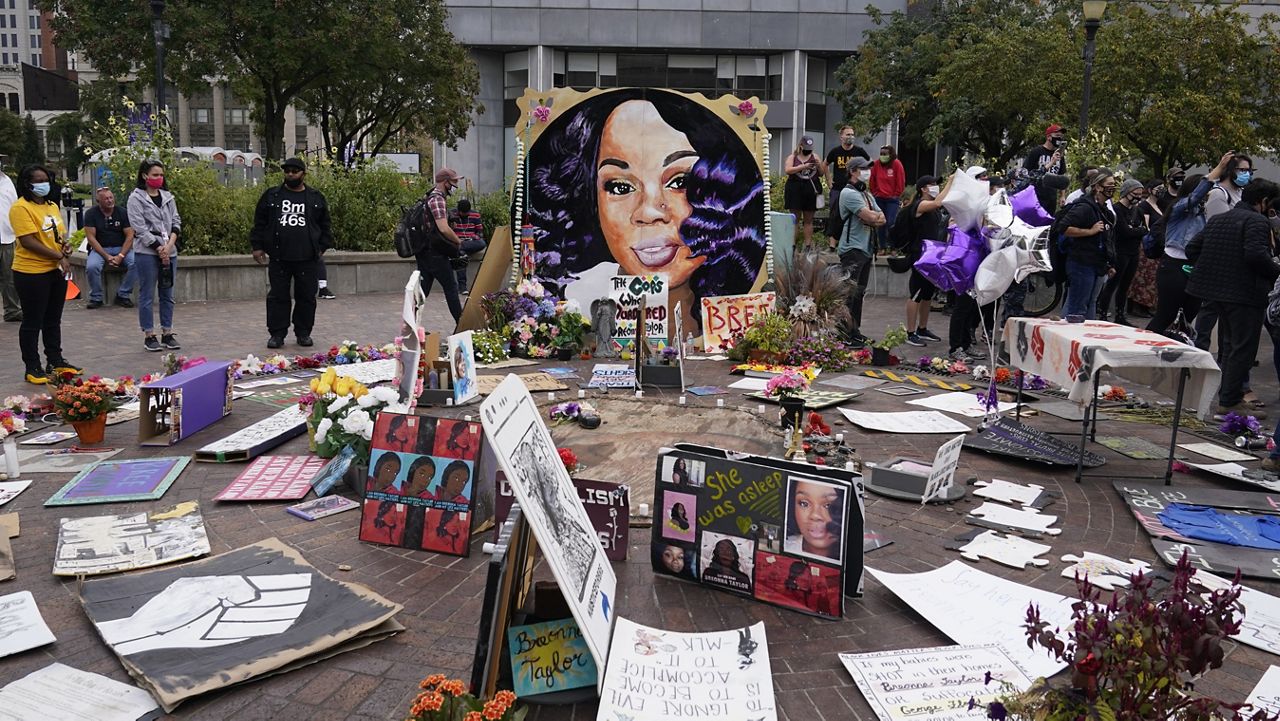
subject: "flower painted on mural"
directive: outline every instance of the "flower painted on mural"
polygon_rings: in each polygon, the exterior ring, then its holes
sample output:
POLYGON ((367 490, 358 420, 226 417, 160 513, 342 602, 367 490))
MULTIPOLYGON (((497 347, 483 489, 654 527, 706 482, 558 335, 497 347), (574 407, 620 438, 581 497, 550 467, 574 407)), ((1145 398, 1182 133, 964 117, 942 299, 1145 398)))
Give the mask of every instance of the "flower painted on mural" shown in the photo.
POLYGON ((753 103, 748 100, 744 100, 734 105, 730 105, 730 111, 736 115, 739 115, 745 118, 750 118, 754 116, 757 110, 753 103))
POLYGON ((544 123, 549 120, 551 113, 550 108, 544 105, 539 105, 533 109, 532 113, 534 118, 537 122, 544 123))

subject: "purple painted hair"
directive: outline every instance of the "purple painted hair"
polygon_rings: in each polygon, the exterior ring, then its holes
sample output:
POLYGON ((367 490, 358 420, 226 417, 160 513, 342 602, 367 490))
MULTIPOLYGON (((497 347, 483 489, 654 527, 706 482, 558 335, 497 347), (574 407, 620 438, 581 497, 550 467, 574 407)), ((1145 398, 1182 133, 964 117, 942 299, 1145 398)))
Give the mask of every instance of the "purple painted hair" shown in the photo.
MULTIPOLYGON (((598 219, 595 163, 606 118, 622 103, 632 100, 645 100, 653 104, 664 121, 686 135, 699 157, 687 180, 686 194, 692 213, 681 225, 680 235, 694 257, 707 256, 707 260, 693 273, 690 283, 697 298, 748 293, 756 278, 765 254, 763 181, 755 157, 711 111, 677 94, 654 89, 626 89, 605 93, 578 104, 569 112, 553 121, 529 151, 530 178, 527 208, 529 222, 533 225, 539 279, 546 285, 562 289, 580 273, 602 262, 615 262, 603 236, 598 219)), ((694 304, 695 314, 700 313, 700 304, 694 304)))

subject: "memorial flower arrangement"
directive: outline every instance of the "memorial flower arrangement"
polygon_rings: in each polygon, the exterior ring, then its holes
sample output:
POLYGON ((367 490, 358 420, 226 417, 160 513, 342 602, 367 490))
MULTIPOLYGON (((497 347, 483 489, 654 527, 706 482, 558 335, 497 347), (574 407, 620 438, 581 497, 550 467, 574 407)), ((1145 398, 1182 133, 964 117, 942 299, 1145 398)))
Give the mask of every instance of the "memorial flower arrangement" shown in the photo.
POLYGON ((1225 415, 1219 429, 1222 433, 1235 437, 1246 436, 1253 437, 1262 436, 1264 432, 1257 418, 1253 416, 1246 416, 1232 412, 1225 415))
MULTIPOLYGON (((785 357, 785 362, 789 365, 796 366, 813 365, 823 370, 836 372, 843 371, 855 364, 854 353, 850 347, 841 341, 834 332, 821 332, 817 334, 797 338, 792 344, 785 357)), ((869 353, 866 362, 870 362, 869 353)))
POLYGON ((0 410, 0 441, 14 434, 24 431, 26 427, 25 420, 20 414, 8 409, 0 410))
POLYGON ((549 411, 549 418, 558 424, 562 423, 575 421, 579 416, 581 412, 581 407, 579 403, 575 402, 567 402, 553 405, 549 411))
POLYGON ((1170 719, 1275 719, 1277 715, 1263 711, 1240 712, 1241 703, 1227 703, 1195 692, 1194 683, 1204 672, 1223 666, 1225 641, 1241 632, 1239 575, 1230 585, 1199 581, 1185 551, 1176 566, 1172 583, 1157 593, 1149 576, 1134 574, 1129 587, 1120 589, 1105 603, 1100 590, 1079 576, 1076 581, 1081 600, 1072 605, 1072 625, 1061 631, 1042 619, 1035 604, 1028 608, 1024 625, 1029 646, 1042 649, 1071 668, 1067 687, 1052 685, 1042 678, 1024 693, 1011 692, 987 707, 987 718, 1045 721, 1074 721, 1078 719, 1122 719, 1126 721, 1164 721, 1170 719))
POLYGON ((500 362, 509 358, 506 346, 506 339, 496 331, 488 330, 480 330, 473 335, 473 344, 476 360, 479 364, 488 364, 500 362))
POLYGON ((410 707, 408 721, 522 721, 527 714, 527 707, 515 708, 516 695, 510 691, 503 690, 496 693, 493 699, 485 700, 476 697, 467 691, 467 683, 457 679, 448 679, 444 674, 432 674, 420 683, 421 692, 415 697, 410 707))
POLYGON ((1109 401, 1117 401, 1122 402, 1128 399, 1128 393, 1122 386, 1114 385, 1109 385, 1099 388, 1099 394, 1101 399, 1109 401))
POLYGON ((567 301, 556 320, 556 326, 553 330, 552 345, 559 349, 571 349, 575 351, 582 348, 584 336, 589 325, 587 318, 581 314, 578 304, 574 301, 567 301))
POLYGON ((251 354, 233 364, 233 379, 238 379, 259 375, 271 375, 294 370, 381 360, 398 357, 394 342, 378 346, 367 344, 361 345, 347 339, 339 345, 332 346, 328 351, 290 357, 280 354, 276 354, 263 359, 251 354))
POLYGON ((783 399, 797 395, 809 388, 809 379, 802 374, 794 371, 788 370, 768 380, 764 393, 768 396, 783 399))
POLYGON ((572 475, 582 470, 582 466, 577 456, 569 447, 557 448, 558 454, 567 472, 572 475))
POLYGON ((35 396, 16 395, 5 397, 0 403, 0 410, 10 411, 16 416, 26 420, 30 419, 48 411, 51 406, 52 400, 48 395, 39 394, 35 396))
POLYGON ((803 375, 807 380, 811 381, 816 378, 820 370, 814 365, 793 366, 780 364, 758 363, 745 363, 734 366, 731 372, 738 373, 745 373, 749 372, 775 374, 782 374, 788 372, 794 372, 803 375))
POLYGON ((55 411, 61 420, 68 423, 91 421, 111 410, 113 394, 111 389, 99 381, 63 377, 56 387, 53 397, 55 411))
POLYGON ((357 463, 367 465, 370 457, 370 447, 376 416, 382 410, 402 413, 407 411, 407 406, 399 401, 399 393, 396 389, 384 386, 369 388, 358 382, 336 374, 336 370, 330 366, 321 376, 311 379, 310 392, 299 399, 299 408, 308 415, 308 428, 312 430, 316 454, 324 458, 332 458, 347 445, 352 445, 357 463))

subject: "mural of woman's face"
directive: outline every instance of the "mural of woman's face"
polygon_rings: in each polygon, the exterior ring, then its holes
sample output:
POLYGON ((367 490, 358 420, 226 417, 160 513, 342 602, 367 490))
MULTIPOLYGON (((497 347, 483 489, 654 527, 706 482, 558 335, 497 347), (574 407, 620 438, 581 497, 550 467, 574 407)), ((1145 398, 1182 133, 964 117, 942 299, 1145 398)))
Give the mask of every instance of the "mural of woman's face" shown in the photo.
POLYGON ((413 472, 406 490, 407 495, 417 496, 427 489, 433 479, 435 472, 435 467, 431 464, 421 464, 413 472))
POLYGON ((670 571, 677 574, 681 573, 685 566, 685 558, 683 549, 675 546, 668 545, 663 548, 662 559, 663 565, 670 571))
POLYGON ((797 483, 795 491, 794 512, 795 521, 802 538, 802 548, 807 553, 836 557, 838 550, 839 536, 831 531, 828 524, 833 520, 832 508, 839 500, 838 492, 829 486, 802 481, 797 483))
POLYGON ((446 493, 446 497, 451 498, 455 497, 461 494, 468 481, 468 473, 466 469, 460 468, 454 468, 443 481, 443 486, 446 493))
POLYGON ((686 196, 685 185, 698 156, 687 137, 664 121, 653 104, 642 100, 631 100, 621 104, 610 114, 603 127, 597 163, 597 209, 602 230, 611 253, 625 274, 636 275, 655 273, 668 273, 670 287, 684 286, 694 271, 706 261, 706 257, 690 258, 690 251, 680 236, 680 225, 691 215, 691 207, 686 196))
POLYGON ((400 463, 397 457, 392 456, 390 460, 384 461, 379 464, 377 468, 377 484, 384 489, 393 486, 400 469, 400 463))

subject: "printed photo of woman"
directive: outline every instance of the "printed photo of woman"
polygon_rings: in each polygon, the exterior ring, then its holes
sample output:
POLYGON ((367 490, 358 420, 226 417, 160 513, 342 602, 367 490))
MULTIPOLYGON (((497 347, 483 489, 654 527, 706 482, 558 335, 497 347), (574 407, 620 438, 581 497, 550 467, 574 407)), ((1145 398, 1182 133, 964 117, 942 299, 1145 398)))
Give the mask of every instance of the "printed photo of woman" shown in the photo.
POLYGON ((654 543, 652 547, 652 566, 655 572, 674 576, 688 580, 696 580, 695 555, 692 548, 682 544, 670 543, 654 543))
POLYGON ((790 479, 788 491, 785 552, 839 563, 842 557, 843 541, 843 512, 846 488, 817 481, 790 479))

